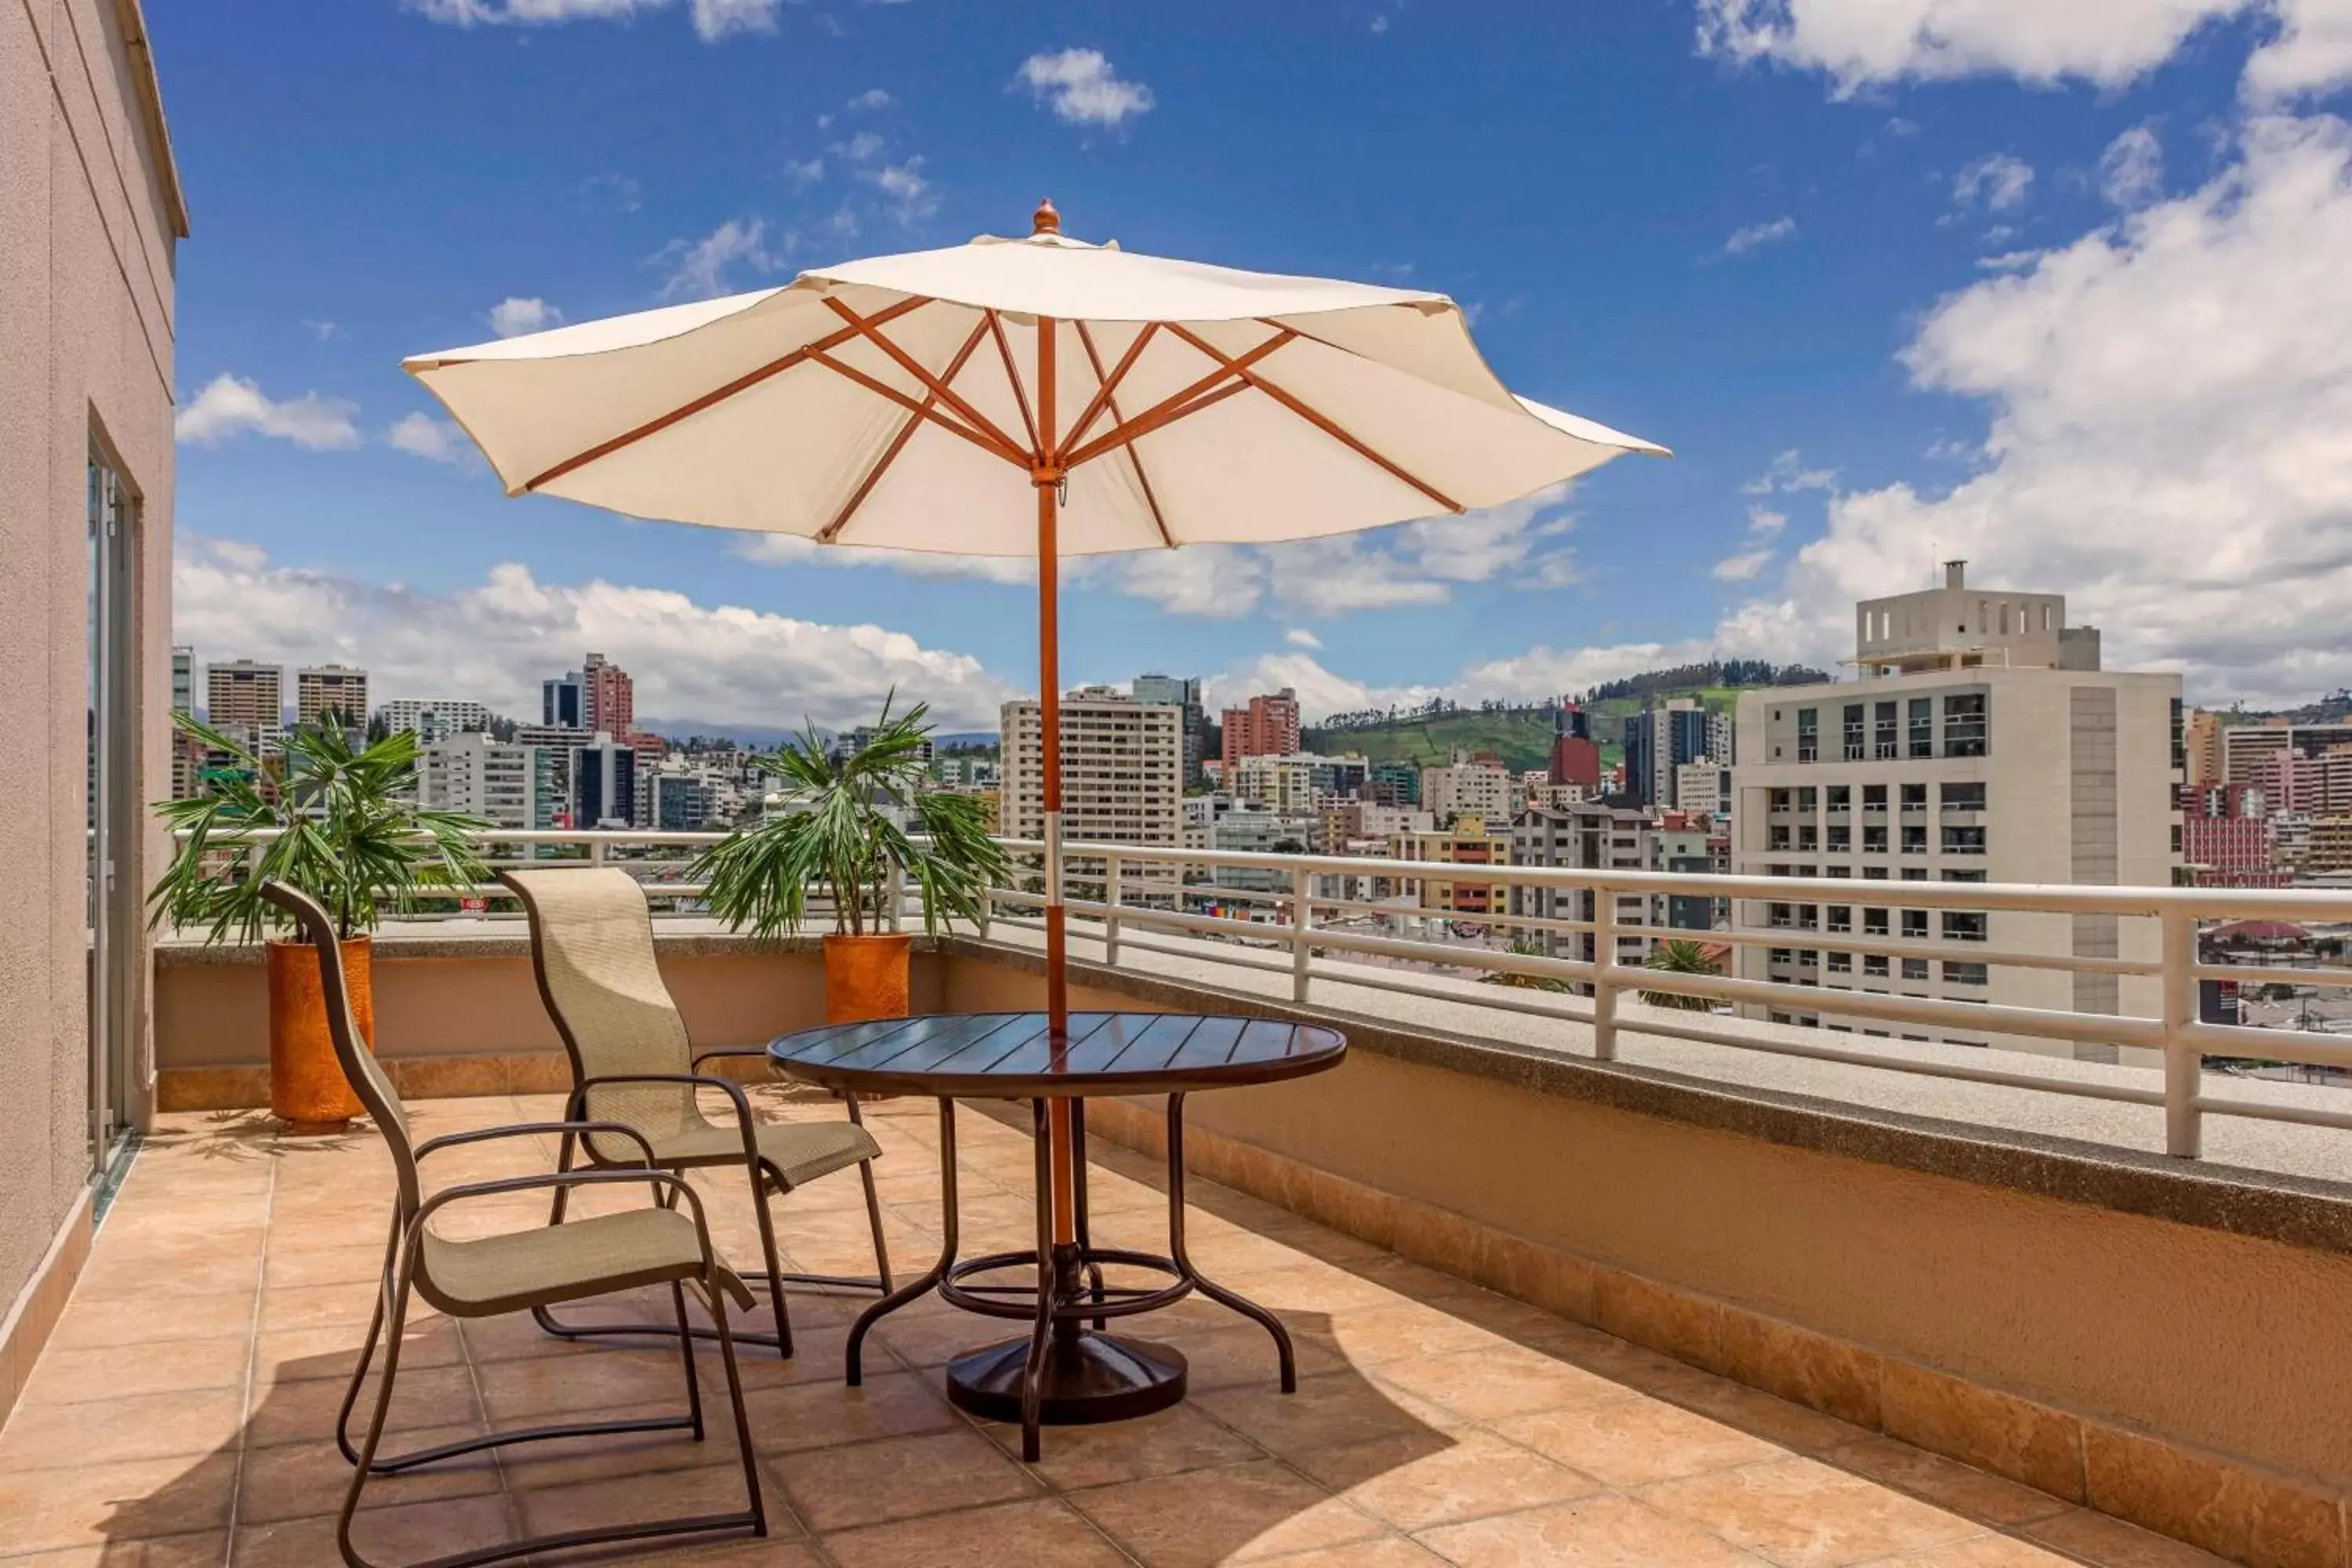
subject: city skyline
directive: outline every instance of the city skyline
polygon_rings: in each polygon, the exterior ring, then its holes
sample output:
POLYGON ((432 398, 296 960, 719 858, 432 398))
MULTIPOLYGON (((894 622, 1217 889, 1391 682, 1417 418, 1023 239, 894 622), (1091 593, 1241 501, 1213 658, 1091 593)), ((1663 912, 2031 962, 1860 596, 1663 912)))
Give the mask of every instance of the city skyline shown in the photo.
POLYGON ((1938 554, 1969 555, 1987 584, 2062 586, 2129 666, 2182 672, 2193 700, 2302 701, 2352 679, 2334 616, 2352 498, 2326 443, 2352 379, 2352 347, 2302 325, 2335 318, 2349 284, 2296 264, 2352 237, 2352 136, 2336 118, 2341 84, 2275 7, 2197 4, 2119 16, 2096 35, 2041 37, 2028 7, 1994 6, 1882 48, 1847 45, 1850 0, 1803 12, 1732 0, 1573 17, 1528 7, 1499 30, 1369 0, 1311 16, 1045 14, 1020 37, 933 6, 853 7, 824 37, 819 6, 740 5, 705 39, 684 9, 540 5, 545 26, 498 26, 499 6, 287 7, 233 44, 171 14, 158 18, 158 55, 175 70, 173 132, 212 221, 182 260, 178 638, 298 664, 363 663, 389 693, 458 689, 514 708, 555 647, 597 647, 649 673, 646 711, 681 723, 743 722, 777 689, 810 693, 820 722, 852 723, 892 684, 926 689, 949 725, 974 729, 1034 684, 1018 564, 898 559, 636 524, 557 502, 503 500, 460 436, 394 367, 401 353, 785 279, 802 264, 1002 232, 1052 193, 1076 233, 1202 259, 1443 288, 1464 300, 1498 371, 1518 389, 1666 439, 1675 461, 1616 465, 1566 496, 1351 541, 1074 563, 1065 629, 1074 684, 1173 667, 1202 670, 1210 704, 1290 685, 1311 712, 1448 697, 1523 699, 1713 653, 1814 662, 1834 657, 1851 601, 1925 584, 1938 554), (1442 81, 1454 115, 1358 116, 1355 106, 1429 97, 1442 81), (289 145, 274 119, 284 83, 300 82, 307 133, 289 145), (453 87, 429 132, 397 81, 453 87), (351 162, 385 162, 416 178, 352 182, 351 162), (1087 91, 1028 63, 1074 61, 1087 91), (604 82, 590 114, 572 85, 604 82))

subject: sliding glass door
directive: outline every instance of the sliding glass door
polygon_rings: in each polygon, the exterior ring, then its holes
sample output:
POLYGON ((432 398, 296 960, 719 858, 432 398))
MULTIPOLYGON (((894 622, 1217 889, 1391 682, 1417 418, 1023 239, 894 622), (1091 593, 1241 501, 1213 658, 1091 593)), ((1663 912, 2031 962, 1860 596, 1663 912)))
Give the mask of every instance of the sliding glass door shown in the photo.
POLYGON ((138 882, 140 818, 137 651, 137 505, 119 468, 94 443, 88 466, 87 542, 88 564, 86 874, 86 935, 89 1036, 89 1147, 92 1172, 101 1171, 131 1122, 138 1082, 136 963, 141 901, 138 882))

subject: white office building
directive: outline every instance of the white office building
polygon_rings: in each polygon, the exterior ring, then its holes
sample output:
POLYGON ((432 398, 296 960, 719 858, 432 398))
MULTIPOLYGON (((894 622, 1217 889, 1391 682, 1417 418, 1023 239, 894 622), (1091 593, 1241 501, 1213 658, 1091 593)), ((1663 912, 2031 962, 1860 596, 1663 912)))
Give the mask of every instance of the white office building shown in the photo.
POLYGON ((1421 774, 1421 807, 1432 815, 1441 830, 1463 816, 1475 816, 1496 822, 1510 820, 1514 781, 1507 770, 1498 764, 1475 761, 1465 752, 1457 749, 1445 767, 1423 766, 1421 774))
POLYGON ((551 820, 542 820, 542 781, 549 765, 541 749, 496 741, 479 731, 446 736, 425 744, 419 776, 419 804, 426 807, 465 813, 486 818, 501 829, 530 829, 552 826, 551 820))
MULTIPOLYGON (((2100 670, 2098 632, 2065 625, 2063 596, 1970 588, 1955 561, 1940 588, 1865 602, 1857 606, 1857 680, 1746 692, 1739 700, 1733 870, 1739 874, 1904 881, 2169 885, 2179 864, 2177 787, 2181 776, 2179 677, 2100 670)), ((2153 960, 2160 955, 2154 922, 2099 915, 1871 907, 1792 900, 1736 902, 1738 927, 1786 932, 1786 945, 1738 947, 1739 973, 1821 988, 1819 1007, 1770 1008, 1774 1020, 1885 1035, 1836 1011, 1834 992, 1852 990, 2091 1013, 2157 1014, 2156 979, 1988 964, 1980 955, 2000 951, 2153 960)), ((1905 1036, 2153 1065, 2153 1054, 1955 1028, 1905 1036)))
POLYGON ((485 733, 491 728, 491 714, 485 705, 478 701, 457 699, 398 700, 385 701, 375 711, 389 732, 414 732, 425 743, 446 736, 485 733))

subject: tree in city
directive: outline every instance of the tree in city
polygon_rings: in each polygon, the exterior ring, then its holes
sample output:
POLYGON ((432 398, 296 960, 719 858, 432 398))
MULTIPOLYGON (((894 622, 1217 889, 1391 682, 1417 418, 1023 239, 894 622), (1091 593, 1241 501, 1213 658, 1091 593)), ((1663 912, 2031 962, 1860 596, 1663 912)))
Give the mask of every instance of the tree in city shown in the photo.
POLYGON ((707 885, 706 901, 712 913, 732 927, 767 937, 798 931, 807 917, 810 889, 819 889, 829 900, 835 934, 862 936, 886 928, 888 875, 894 868, 919 890, 927 931, 942 919, 979 920, 986 890, 1005 871, 1006 855, 992 836, 988 810, 977 797, 925 789, 926 704, 892 716, 893 692, 865 746, 833 749, 814 723, 774 752, 752 756, 751 766, 783 784, 772 810, 702 854, 688 876, 707 885))
MULTIPOLYGON (((1655 944, 1643 967, 1666 973, 1717 975, 1721 973, 1706 944, 1688 939, 1670 939, 1655 944)), ((1651 1005, 1673 1010, 1710 1011, 1715 1004, 1710 998, 1677 992, 1645 989, 1640 993, 1641 1000, 1651 1005)))

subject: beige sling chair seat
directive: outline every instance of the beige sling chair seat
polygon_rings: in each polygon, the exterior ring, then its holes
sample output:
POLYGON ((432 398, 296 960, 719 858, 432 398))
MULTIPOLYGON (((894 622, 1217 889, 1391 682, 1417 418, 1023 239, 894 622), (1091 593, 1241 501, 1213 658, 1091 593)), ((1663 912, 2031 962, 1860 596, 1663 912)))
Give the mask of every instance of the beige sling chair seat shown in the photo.
MULTIPOLYGON (((775 1333, 738 1332, 736 1339, 793 1353, 786 1285, 890 1292, 892 1280, 871 1162, 882 1153, 850 1097, 845 1121, 771 1122, 758 1121, 740 1083, 704 1071, 704 1063, 728 1058, 766 1057, 764 1044, 696 1051, 657 964, 649 906, 640 883, 622 869, 576 866, 507 870, 499 879, 520 898, 530 919, 534 966, 541 996, 569 1055, 574 1081, 566 1116, 623 1125, 635 1135, 628 1143, 599 1131, 565 1139, 562 1165, 568 1170, 576 1149, 593 1167, 638 1159, 630 1142, 650 1148, 653 1163, 674 1172, 736 1166, 747 1174, 762 1249, 763 1272, 746 1276, 748 1283, 764 1288, 773 1305, 775 1333), (878 1274, 873 1278, 792 1273, 782 1268, 770 1199, 853 1164, 859 1169, 878 1274), (712 1121, 697 1100, 698 1089, 724 1094, 732 1120, 712 1121)), ((534 1316, 548 1332, 574 1339, 593 1335, 677 1333, 667 1323, 574 1326, 541 1308, 534 1316)), ((559 1189, 553 1199, 553 1217, 562 1220, 569 1194, 559 1189)))
POLYGON ((481 1318, 667 1284, 679 1328, 687 1324, 686 1294, 690 1289, 709 1314, 721 1352, 746 1489, 745 1508, 736 1512, 675 1517, 559 1532, 447 1554, 415 1568, 464 1568, 578 1546, 739 1531, 764 1537, 767 1525, 727 1310, 730 1301, 747 1311, 754 1302, 746 1286, 714 1253, 698 1197, 682 1177, 656 1168, 643 1144, 634 1164, 617 1157, 635 1133, 619 1123, 538 1122, 458 1132, 418 1142, 413 1140, 403 1102, 354 1026, 333 921, 313 899, 282 884, 265 882, 260 893, 290 914, 319 954, 329 1029, 339 1063, 391 1152, 397 1183, 384 1267, 369 1331, 336 1420, 337 1443, 354 1469, 338 1520, 338 1546, 347 1568, 374 1568, 352 1543, 352 1526, 369 1479, 507 1445, 622 1433, 685 1429, 702 1441, 705 1426, 691 1335, 681 1334, 686 1414, 508 1430, 387 1457, 379 1450, 396 1382, 412 1295, 454 1318, 481 1318), (653 1205, 508 1234, 456 1239, 436 1233, 430 1223, 440 1209, 473 1199, 538 1190, 640 1184, 653 1190, 653 1205), (419 1168, 425 1156, 454 1146, 533 1134, 611 1140, 615 1156, 606 1167, 448 1185, 425 1196, 419 1168), (354 1445, 349 1424, 380 1344, 384 1353, 381 1381, 364 1434, 354 1445))

